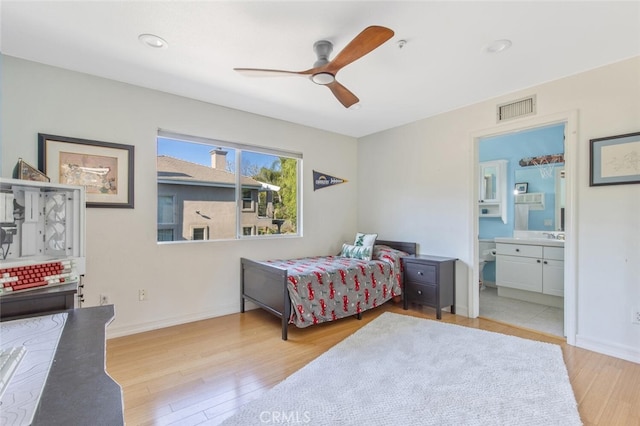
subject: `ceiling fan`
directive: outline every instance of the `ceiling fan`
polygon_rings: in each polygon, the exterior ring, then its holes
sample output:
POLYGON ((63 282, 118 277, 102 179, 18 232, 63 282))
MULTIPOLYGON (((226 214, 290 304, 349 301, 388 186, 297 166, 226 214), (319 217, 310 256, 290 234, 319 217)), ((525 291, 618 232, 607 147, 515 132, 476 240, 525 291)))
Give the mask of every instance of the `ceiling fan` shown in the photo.
POLYGON ((394 33, 391 29, 379 26, 369 26, 359 34, 330 62, 328 58, 333 49, 333 45, 330 41, 324 40, 317 41, 313 47, 318 59, 314 64, 313 68, 303 71, 291 71, 267 69, 243 68, 233 68, 244 75, 257 77, 276 76, 308 76, 314 83, 328 87, 337 99, 347 108, 359 102, 359 98, 337 81, 335 77, 339 70, 369 53, 393 37, 394 33))

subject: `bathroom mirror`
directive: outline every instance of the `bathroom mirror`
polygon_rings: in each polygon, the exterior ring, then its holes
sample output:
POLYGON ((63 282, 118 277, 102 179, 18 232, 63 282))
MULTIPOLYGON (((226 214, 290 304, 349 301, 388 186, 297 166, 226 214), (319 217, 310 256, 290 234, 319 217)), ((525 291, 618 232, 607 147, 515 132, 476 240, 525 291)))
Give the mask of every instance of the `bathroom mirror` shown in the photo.
POLYGON ((556 165, 550 165, 547 167, 553 167, 553 172, 550 177, 543 177, 538 167, 524 167, 515 170, 515 183, 527 183, 527 193, 544 193, 544 209, 538 209, 539 206, 530 205, 524 207, 515 203, 515 195, 512 191, 510 196, 513 201, 516 225, 520 222, 521 226, 514 228, 520 230, 553 231, 564 230, 564 207, 565 203, 564 164, 560 163, 556 165), (519 216, 527 215, 524 220, 517 220, 519 216))
POLYGON ((481 164, 481 177, 480 198, 485 201, 490 200, 496 200, 498 197, 497 192, 498 188, 497 181, 497 176, 498 174, 497 167, 494 162, 487 162, 481 164))

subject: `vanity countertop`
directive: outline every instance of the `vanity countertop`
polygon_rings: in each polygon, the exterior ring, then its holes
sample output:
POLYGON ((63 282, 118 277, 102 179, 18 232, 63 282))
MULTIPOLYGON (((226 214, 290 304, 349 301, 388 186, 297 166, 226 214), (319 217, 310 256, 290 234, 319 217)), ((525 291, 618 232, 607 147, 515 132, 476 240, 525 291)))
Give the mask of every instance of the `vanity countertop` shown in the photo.
POLYGON ((524 238, 502 237, 495 237, 495 243, 521 244, 530 245, 537 245, 555 247, 564 247, 565 241, 556 239, 544 238, 524 238))

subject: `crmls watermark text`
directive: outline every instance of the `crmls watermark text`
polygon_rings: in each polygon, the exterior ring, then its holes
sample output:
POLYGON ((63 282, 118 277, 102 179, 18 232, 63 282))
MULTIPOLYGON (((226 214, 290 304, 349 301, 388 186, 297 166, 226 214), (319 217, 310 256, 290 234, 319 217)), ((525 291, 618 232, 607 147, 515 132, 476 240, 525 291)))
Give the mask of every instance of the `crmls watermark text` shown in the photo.
POLYGON ((261 423, 270 424, 305 424, 310 422, 311 418, 310 413, 306 411, 302 412, 296 411, 262 411, 259 417, 261 423))

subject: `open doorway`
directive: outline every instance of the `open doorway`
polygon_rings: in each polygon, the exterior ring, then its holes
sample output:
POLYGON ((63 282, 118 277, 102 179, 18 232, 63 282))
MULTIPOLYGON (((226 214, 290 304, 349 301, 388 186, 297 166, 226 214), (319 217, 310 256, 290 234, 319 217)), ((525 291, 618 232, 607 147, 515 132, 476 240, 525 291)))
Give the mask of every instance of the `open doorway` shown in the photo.
POLYGON ((502 192, 500 200, 502 215, 484 213, 486 208, 480 209, 478 228, 479 232, 479 316, 562 337, 564 333, 564 279, 563 275, 564 247, 564 194, 557 192, 556 176, 561 176, 565 166, 564 161, 565 122, 500 135, 481 138, 479 142, 480 198, 482 207, 487 207, 488 191, 495 200, 496 194, 502 192), (495 173, 502 173, 498 180, 495 173), (502 164, 500 169, 493 164, 502 164), (499 183, 502 188, 494 188, 499 183))
MULTIPOLYGON (((550 231, 558 233, 561 229, 564 239, 563 264, 559 273, 563 280, 564 288, 564 296, 561 300, 561 316, 565 335, 569 344, 575 344, 575 329, 576 301, 575 270, 576 240, 573 228, 575 222, 573 218, 575 213, 571 208, 575 203, 575 191, 573 187, 575 180, 575 164, 570 161, 575 158, 577 139, 576 129, 577 123, 577 112, 568 112, 545 117, 540 117, 477 132, 472 135, 474 147, 474 205, 479 207, 473 209, 473 256, 476 261, 476 266, 470 275, 469 298, 469 313, 472 318, 480 315, 480 279, 484 276, 486 282, 495 279, 495 266, 484 266, 481 276, 480 245, 479 237, 491 237, 491 235, 482 235, 487 229, 481 231, 480 220, 483 210, 479 202, 482 188, 478 183, 480 172, 481 150, 481 142, 490 138, 499 137, 507 138, 511 135, 515 135, 537 130, 559 127, 564 135, 564 165, 565 200, 562 213, 556 216, 555 205, 559 202, 554 198, 544 197, 554 206, 554 210, 540 218, 529 217, 532 223, 539 221, 552 229, 541 230, 540 233, 550 231), (564 224, 559 223, 561 215, 564 218, 564 224)), ((510 192, 511 198, 507 197, 504 202, 508 203, 504 221, 495 218, 494 231, 501 229, 505 238, 513 237, 515 206, 514 194, 516 183, 529 183, 528 181, 516 182, 515 167, 507 167, 505 188, 510 192)), ((515 162, 519 163, 521 159, 535 155, 523 153, 515 162)), ((551 174, 555 180, 556 170, 544 171, 551 174)), ((552 190, 544 190, 544 192, 556 192, 555 186, 552 190)), ((548 152, 544 154, 556 154, 560 152, 548 152)), ((529 328, 537 327, 522 325, 529 328)))

